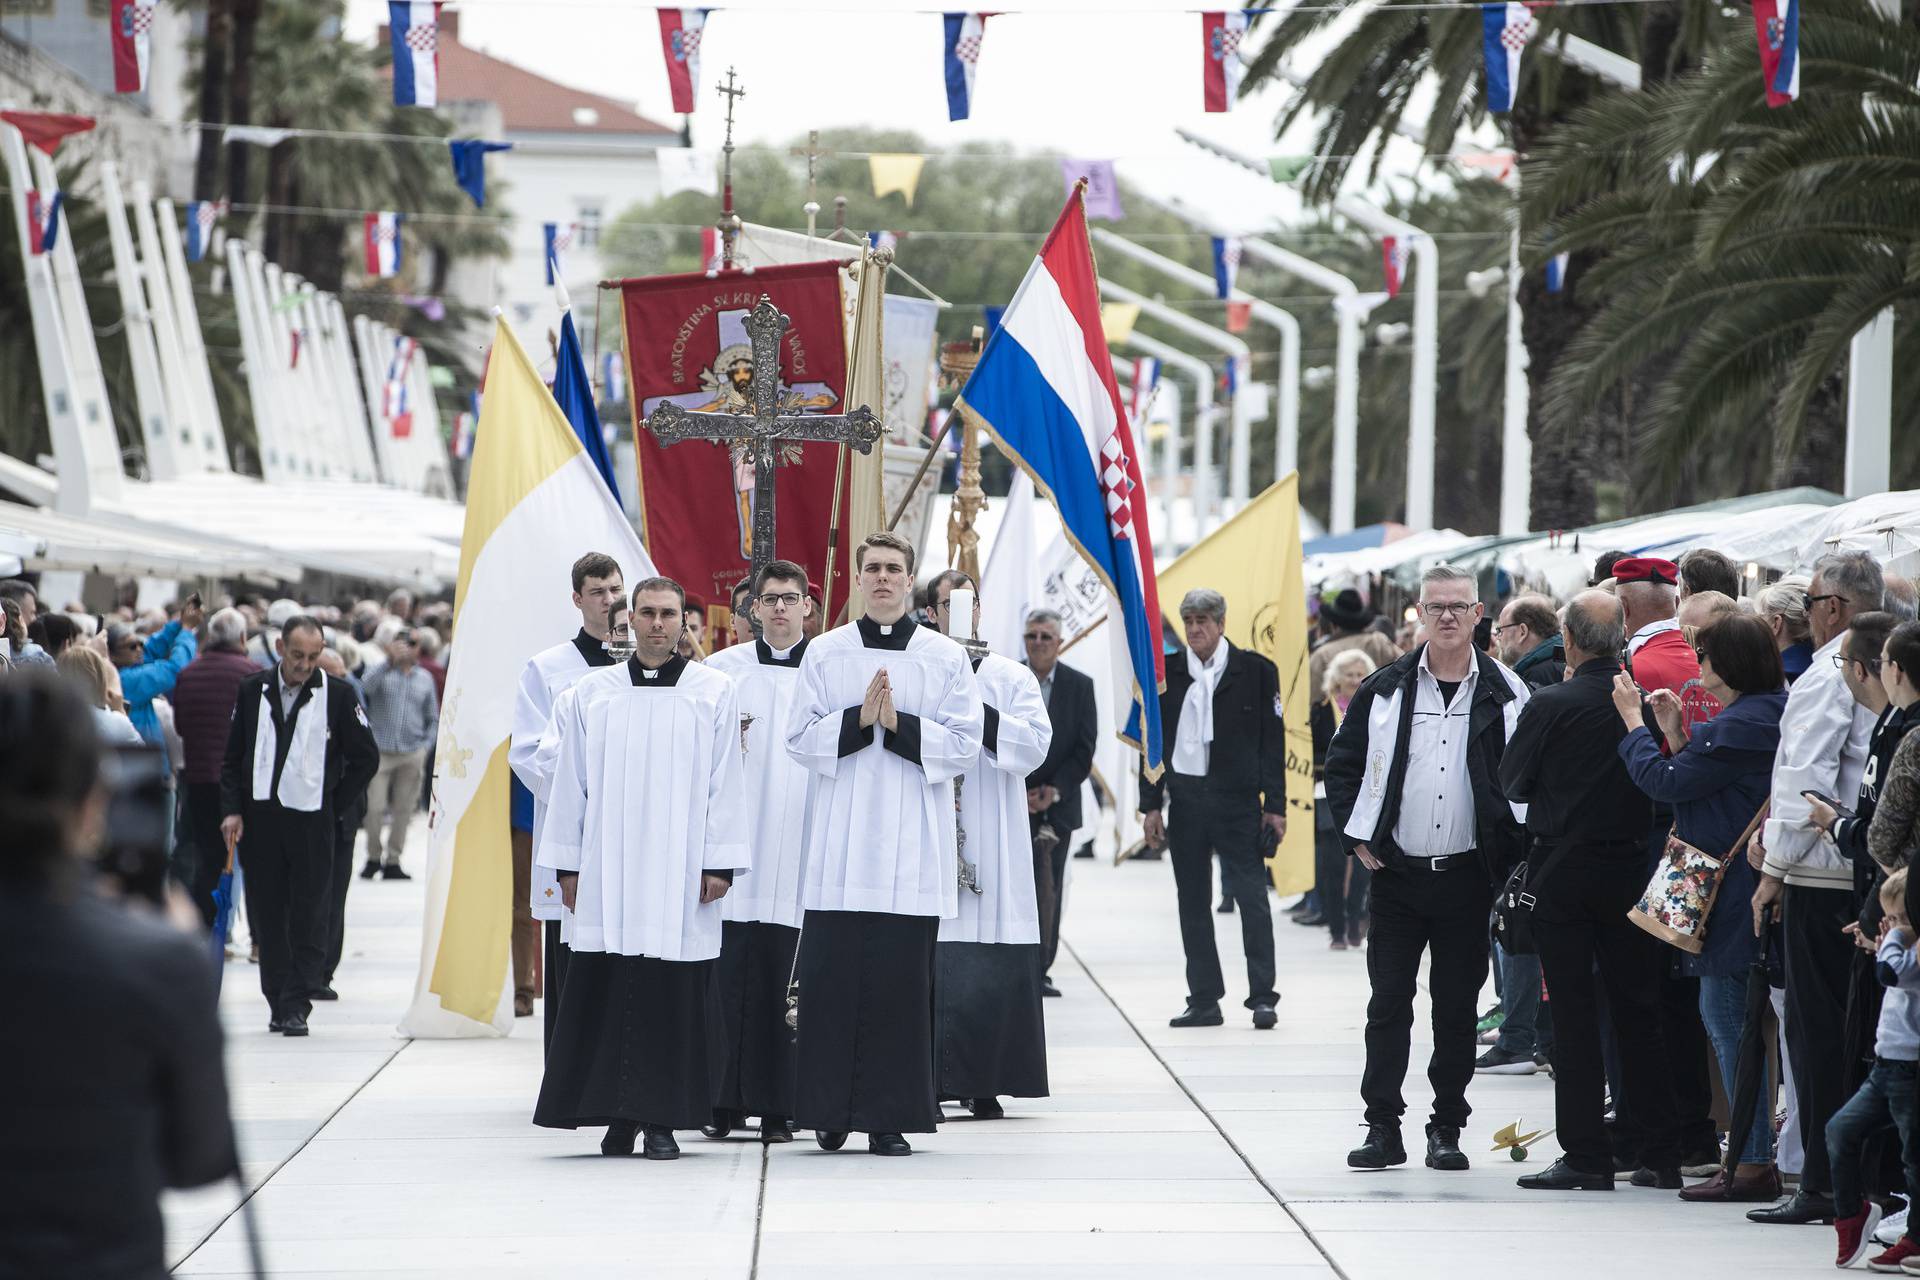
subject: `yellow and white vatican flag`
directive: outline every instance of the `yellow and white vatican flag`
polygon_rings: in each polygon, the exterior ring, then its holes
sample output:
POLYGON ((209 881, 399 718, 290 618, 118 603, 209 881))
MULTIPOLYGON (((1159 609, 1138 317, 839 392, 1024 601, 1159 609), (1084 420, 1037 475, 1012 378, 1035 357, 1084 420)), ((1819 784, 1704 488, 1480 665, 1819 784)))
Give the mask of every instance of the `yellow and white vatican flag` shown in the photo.
POLYGON ((440 718, 431 811, 426 911, 415 996, 400 1026, 401 1034, 422 1038, 504 1036, 512 1029, 510 939, 513 908, 510 842, 508 740, 518 680, 530 656, 577 633, 580 623, 571 601, 570 566, 587 551, 606 552, 619 561, 630 584, 657 572, 631 525, 509 326, 499 319, 471 460, 455 607, 454 637, 440 718))

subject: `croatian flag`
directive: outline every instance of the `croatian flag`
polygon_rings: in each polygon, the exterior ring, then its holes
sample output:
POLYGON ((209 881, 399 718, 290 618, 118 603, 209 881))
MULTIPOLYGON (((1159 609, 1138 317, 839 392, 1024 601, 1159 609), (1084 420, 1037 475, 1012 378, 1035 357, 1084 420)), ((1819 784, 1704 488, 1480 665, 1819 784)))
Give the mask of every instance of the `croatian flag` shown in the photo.
POLYGON ((1776 108, 1797 100, 1800 90, 1800 71, 1798 44, 1801 5, 1799 0, 1754 0, 1753 10, 1768 107, 1776 108))
POLYGON ((684 115, 695 111, 699 70, 699 51, 708 10, 703 8, 679 9, 661 8, 657 12, 673 110, 684 115))
POLYGON ((379 278, 396 277, 400 269, 402 252, 401 230, 402 214, 395 212, 367 213, 364 218, 364 239, 365 269, 368 275, 379 278))
POLYGON ((52 252, 57 243, 60 215, 64 192, 56 192, 50 197, 43 196, 39 191, 30 189, 26 194, 29 226, 29 256, 37 256, 52 252))
POLYGON ((604 351, 600 355, 602 395, 608 401, 614 403, 625 403, 627 396, 625 370, 619 351, 604 351))
POLYGON ((479 392, 472 392, 470 398, 470 408, 457 413, 454 420, 451 450, 455 458, 464 459, 470 456, 473 441, 474 429, 479 413, 479 392))
POLYGON ((1507 2, 1482 4, 1484 72, 1489 112, 1501 113, 1511 112, 1518 79, 1522 52, 1538 29, 1527 4, 1507 2))
POLYGON ((212 233, 220 213, 219 203, 210 201, 188 202, 186 210, 185 241, 187 259, 191 262, 202 261, 211 245, 212 233))
POLYGON ((1211 242, 1213 269, 1217 297, 1222 300, 1228 300, 1233 292, 1242 255, 1242 242, 1240 237, 1213 237, 1211 242))
POLYGON ((1395 298, 1403 285, 1410 251, 1404 237, 1388 236, 1381 240, 1386 293, 1389 299, 1395 298))
POLYGON ((389 0, 390 20, 390 43, 393 71, 394 106, 437 107, 438 69, 437 29, 441 4, 422 0, 389 0))
POLYGON ((384 389, 384 414, 392 438, 398 440, 410 438, 412 423, 412 411, 410 385, 410 367, 418 346, 416 340, 398 336, 394 341, 394 353, 388 368, 384 389))
POLYGON ((561 224, 554 222, 543 223, 543 259, 545 264, 546 284, 550 286, 560 283, 565 273, 567 256, 579 227, 578 223, 561 224))
POLYGON ((892 231, 876 230, 867 232, 867 238, 870 248, 877 250, 882 249, 893 251, 897 249, 899 234, 892 231))
POLYGON ((1131 691, 1120 737, 1139 748, 1149 777, 1158 777, 1164 764, 1158 694, 1164 684, 1161 620, 1139 450, 1115 379, 1101 324, 1101 309, 1082 196, 1076 189, 1004 314, 959 399, 958 408, 982 421, 1002 450, 1034 478, 1036 488, 1055 503, 1071 543, 1109 591, 1109 628, 1118 688, 1131 691))
POLYGON ((1209 112, 1225 112, 1230 110, 1237 95, 1244 73, 1244 64, 1239 49, 1247 34, 1248 16, 1244 11, 1202 13, 1204 49, 1203 75, 1205 110, 1209 112))
POLYGON ((944 14, 944 77, 950 121, 969 119, 985 21, 988 15, 984 13, 949 12, 944 14))
POLYGON ((1137 357, 1132 364, 1132 390, 1129 417, 1134 429, 1136 439, 1144 438, 1146 418, 1161 378, 1161 365, 1158 357, 1137 357))
POLYGON ((1563 251, 1552 256, 1546 264, 1546 287, 1549 293, 1561 293, 1565 284, 1565 278, 1570 252, 1563 251))
POLYGON ((111 50, 115 93, 135 93, 144 91, 147 84, 150 60, 150 30, 154 18, 155 0, 113 0, 110 20, 111 50))

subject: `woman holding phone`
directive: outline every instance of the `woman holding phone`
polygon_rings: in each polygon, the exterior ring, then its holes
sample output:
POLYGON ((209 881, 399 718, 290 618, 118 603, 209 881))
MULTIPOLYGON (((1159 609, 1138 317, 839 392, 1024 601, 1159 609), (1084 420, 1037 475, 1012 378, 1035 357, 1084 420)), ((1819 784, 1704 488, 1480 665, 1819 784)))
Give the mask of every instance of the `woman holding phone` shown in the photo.
POLYGON ((1883 690, 1889 707, 1876 728, 1872 746, 1873 762, 1866 776, 1876 782, 1862 785, 1862 799, 1874 801, 1861 815, 1843 815, 1827 797, 1810 797, 1810 820, 1833 838, 1859 867, 1869 858, 1887 871, 1909 865, 1920 842, 1920 738, 1908 732, 1920 715, 1914 708, 1920 701, 1920 622, 1903 622, 1891 630, 1877 654, 1855 654, 1851 642, 1842 656, 1855 666, 1848 678, 1875 679, 1883 690), (1870 785, 1878 794, 1867 797, 1870 785))

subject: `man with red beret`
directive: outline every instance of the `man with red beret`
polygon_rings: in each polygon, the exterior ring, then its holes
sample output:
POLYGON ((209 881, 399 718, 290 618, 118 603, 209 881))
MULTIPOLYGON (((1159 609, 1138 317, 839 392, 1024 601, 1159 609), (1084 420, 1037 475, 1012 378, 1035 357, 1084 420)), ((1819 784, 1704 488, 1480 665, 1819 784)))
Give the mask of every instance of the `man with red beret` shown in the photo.
MULTIPOLYGON (((1702 688, 1698 658, 1677 619, 1679 569, 1672 561, 1652 557, 1626 557, 1614 563, 1613 573, 1628 635, 1626 667, 1644 693, 1667 690, 1681 701, 1683 725, 1688 732, 1718 713, 1721 704, 1702 688)), ((1699 1012, 1698 980, 1669 972, 1662 984, 1662 1019, 1675 1094, 1683 1173, 1698 1177, 1711 1174, 1719 1159, 1717 1130, 1712 1120, 1711 1050, 1699 1012)), ((1655 804, 1649 840, 1648 876, 1662 856, 1672 821, 1671 807, 1655 804)), ((1638 1163, 1637 1153, 1627 1152, 1620 1164, 1638 1163)), ((1659 736, 1651 716, 1647 725, 1659 736)))

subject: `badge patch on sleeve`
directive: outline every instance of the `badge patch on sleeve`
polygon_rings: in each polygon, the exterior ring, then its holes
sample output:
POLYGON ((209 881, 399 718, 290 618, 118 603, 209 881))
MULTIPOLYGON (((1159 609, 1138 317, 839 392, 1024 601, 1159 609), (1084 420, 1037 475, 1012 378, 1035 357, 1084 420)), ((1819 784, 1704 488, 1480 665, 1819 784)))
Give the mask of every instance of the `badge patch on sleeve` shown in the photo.
POLYGON ((357 705, 354 710, 354 714, 358 722, 364 727, 370 729, 370 723, 368 717, 364 708, 357 705))
POLYGON ((1284 707, 1282 694, 1276 693, 1273 699, 1273 711, 1276 718, 1283 718, 1283 711, 1284 707))

